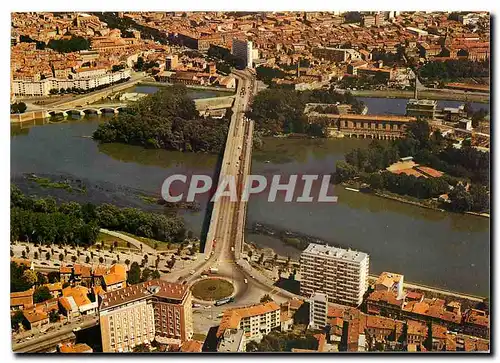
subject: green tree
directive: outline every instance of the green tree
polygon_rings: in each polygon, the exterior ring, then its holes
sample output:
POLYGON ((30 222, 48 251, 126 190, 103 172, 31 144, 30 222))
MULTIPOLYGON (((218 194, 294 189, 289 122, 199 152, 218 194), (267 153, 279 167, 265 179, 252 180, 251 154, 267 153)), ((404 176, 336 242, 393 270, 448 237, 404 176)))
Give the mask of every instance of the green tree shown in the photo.
POLYGON ((489 210, 489 199, 490 199, 488 190, 486 187, 476 184, 471 184, 469 191, 472 201, 471 210, 477 212, 481 212, 489 210))
POLYGON ((134 261, 131 265, 129 270, 128 273, 127 283, 130 285, 138 284, 141 280, 141 271, 140 267, 138 263, 134 261))
POLYGON ((90 47, 90 42, 89 40, 79 36, 73 36, 69 39, 63 39, 55 40, 57 39, 52 39, 47 43, 47 47, 62 53, 75 52, 75 51, 88 50, 90 47))
POLYGON ((59 281, 60 279, 60 273, 57 271, 52 271, 48 273, 47 278, 49 283, 54 283, 59 281))
POLYGON ((27 322, 22 311, 21 310, 17 310, 12 316, 11 314, 11 328, 15 331, 17 332, 19 329, 21 325, 26 326, 28 326, 27 322))
POLYGON ((368 178, 368 185, 369 183, 371 188, 376 190, 379 189, 383 189, 384 185, 384 180, 381 174, 377 173, 371 173, 368 178))
POLYGON ((151 277, 153 279, 158 279, 160 278, 160 274, 158 270, 157 269, 153 271, 151 277))
POLYGON ((337 183, 341 183, 341 182, 350 180, 356 176, 358 172, 355 166, 352 165, 346 162, 341 160, 336 163, 336 167, 334 175, 334 181, 337 183))
POLYGON ((41 286, 37 288, 36 288, 33 295, 33 300, 35 303, 39 303, 50 299, 52 298, 52 296, 47 286, 41 286))
POLYGON ((262 296, 260 300, 260 303, 264 303, 268 302, 273 301, 272 297, 268 294, 266 294, 262 296))
POLYGON ((39 285, 43 285, 48 283, 47 277, 41 272, 37 272, 37 284, 39 285))
POLYGON ((23 274, 23 278, 26 282, 32 286, 38 282, 36 272, 32 271, 34 270, 26 269, 23 274))
POLYGON ((20 102, 19 104, 18 102, 18 109, 19 113, 24 113, 26 111, 27 107, 27 106, 24 102, 20 102))
POLYGON ((55 322, 59 321, 59 312, 56 310, 51 310, 49 314, 49 320, 51 323, 55 323, 55 322))
POLYGON ((470 194, 466 190, 462 184, 458 184, 449 194, 450 199, 451 201, 450 206, 452 210, 459 212, 466 212, 471 210, 473 204, 473 200, 470 194))
POLYGON ((152 271, 148 268, 144 268, 142 272, 141 281, 147 281, 151 279, 152 277, 152 271))

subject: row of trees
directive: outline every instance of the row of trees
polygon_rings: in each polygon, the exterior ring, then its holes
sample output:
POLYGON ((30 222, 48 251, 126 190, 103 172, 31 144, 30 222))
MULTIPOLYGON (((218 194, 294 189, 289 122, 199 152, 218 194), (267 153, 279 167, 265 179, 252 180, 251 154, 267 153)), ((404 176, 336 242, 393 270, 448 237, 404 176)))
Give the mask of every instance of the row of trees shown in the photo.
POLYGON ((69 39, 63 39, 55 40, 57 39, 52 39, 47 43, 47 47, 60 52, 65 53, 91 49, 90 48, 90 42, 88 39, 78 36, 73 36, 69 39))
POLYGON ((360 113, 364 107, 364 103, 360 102, 349 93, 341 94, 331 88, 327 90, 299 91, 288 89, 280 89, 278 93, 275 88, 262 91, 255 96, 251 111, 248 112, 248 117, 255 120, 257 129, 267 134, 292 133, 307 133, 316 136, 322 136, 321 126, 318 130, 317 125, 308 123, 304 110, 306 103, 326 103, 333 104, 337 102, 351 104, 355 113, 360 113))
POLYGON ((61 39, 57 40, 52 38, 48 43, 41 41, 35 40, 30 37, 26 35, 20 35, 20 42, 32 43, 36 43, 36 49, 42 50, 48 48, 52 49, 59 52, 65 53, 78 51, 82 50, 86 50, 90 49, 90 41, 84 37, 78 36, 72 36, 68 39, 61 39))
POLYGON ((17 207, 11 209, 11 239, 14 240, 28 241, 38 243, 50 244, 58 242, 65 243, 73 243, 77 245, 88 246, 93 244, 96 240, 99 230, 99 226, 94 222, 86 223, 80 218, 59 212, 49 213, 43 213, 26 210, 17 207))
POLYGON ((437 61, 430 61, 425 63, 419 70, 419 75, 425 79, 432 81, 434 80, 443 81, 443 80, 452 81, 460 80, 462 78, 468 78, 489 77, 490 73, 488 61, 473 61, 465 59, 459 59, 455 60, 447 60, 443 62, 437 61))
POLYGON ((155 61, 149 61, 145 62, 143 58, 144 57, 138 57, 136 64, 134 65, 134 69, 137 71, 146 71, 154 67, 159 67, 159 63, 155 61))
POLYGON ((377 72, 374 76, 370 75, 350 76, 343 77, 339 84, 343 88, 348 88, 369 89, 374 86, 382 85, 385 86, 388 84, 389 78, 385 74, 381 72, 377 72))
POLYGON ((68 202, 57 205, 53 198, 37 199, 26 196, 15 186, 11 186, 11 239, 14 240, 38 242, 43 244, 58 243, 88 246, 95 243, 100 228, 105 228, 124 231, 145 237, 167 242, 180 243, 184 240, 186 233, 183 220, 176 216, 167 216, 162 214, 146 212, 135 208, 121 208, 108 204, 97 206, 90 203, 82 204, 75 202, 68 202))
POLYGON ((446 180, 439 178, 426 178, 403 174, 394 174, 388 171, 380 173, 373 173, 368 176, 367 180, 371 187, 375 189, 385 189, 398 194, 411 196, 422 199, 437 197, 448 192, 449 190, 449 185, 446 180))
POLYGON ((171 150, 203 152, 218 152, 223 149, 228 129, 228 119, 218 120, 209 118, 203 119, 199 117, 193 100, 188 97, 186 86, 175 85, 170 87, 163 88, 157 92, 132 104, 128 110, 105 123, 99 125, 98 129, 94 132, 93 137, 101 142, 116 142, 139 145, 149 148, 161 148, 171 150))
POLYGON ((246 346, 246 352, 290 352, 294 348, 299 349, 318 350, 318 340, 315 338, 313 333, 308 331, 304 334, 293 332, 285 332, 271 331, 270 333, 264 336, 262 340, 258 343, 254 341, 249 341, 246 346))
POLYGON ((141 267, 137 262, 133 262, 131 265, 127 275, 127 284, 132 285, 136 284, 150 280, 160 278, 160 274, 158 270, 152 270, 146 267, 141 272, 141 267))
POLYGON ((264 66, 260 66, 256 68, 256 71, 257 79, 262 81, 266 84, 268 85, 272 85, 272 81, 274 78, 278 78, 282 79, 285 78, 286 74, 284 71, 279 68, 270 67, 264 66))

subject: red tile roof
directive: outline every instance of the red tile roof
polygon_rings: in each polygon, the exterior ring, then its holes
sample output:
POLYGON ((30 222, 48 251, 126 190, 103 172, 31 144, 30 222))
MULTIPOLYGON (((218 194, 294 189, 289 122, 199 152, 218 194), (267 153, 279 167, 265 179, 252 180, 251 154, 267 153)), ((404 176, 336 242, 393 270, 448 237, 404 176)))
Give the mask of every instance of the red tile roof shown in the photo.
POLYGON ((102 298, 101 309, 105 309, 120 305, 129 302, 150 296, 157 296, 175 300, 183 300, 189 292, 188 286, 156 279, 157 280, 152 280, 138 284, 129 286, 119 290, 108 292, 102 298), (153 290, 157 288, 156 292, 153 290))

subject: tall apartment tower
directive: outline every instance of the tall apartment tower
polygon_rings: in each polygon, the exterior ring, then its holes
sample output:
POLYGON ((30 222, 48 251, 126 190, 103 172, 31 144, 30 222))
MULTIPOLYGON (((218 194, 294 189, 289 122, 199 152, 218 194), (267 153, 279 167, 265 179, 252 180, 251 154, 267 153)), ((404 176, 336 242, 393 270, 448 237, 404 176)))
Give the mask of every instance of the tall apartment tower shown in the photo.
POLYGON ((252 68, 253 64, 253 45, 252 41, 242 40, 233 37, 232 43, 232 47, 231 52, 234 56, 243 60, 246 68, 252 68))
POLYGON ((311 243, 302 253, 300 259, 300 268, 302 280, 300 286, 301 294, 305 296, 310 296, 314 293, 319 292, 327 294, 329 301, 358 306, 362 303, 364 294, 368 287, 369 263, 369 255, 365 253, 328 246, 311 243))
POLYGON ((327 317, 328 313, 328 295, 323 293, 315 292, 309 300, 310 307, 309 322, 309 326, 315 329, 322 329, 327 325, 328 319, 327 317))
POLYGON ((109 292, 104 295, 100 304, 99 315, 103 352, 131 352, 136 345, 151 343, 154 339, 161 343, 169 343, 181 345, 185 341, 191 339, 193 333, 192 310, 192 299, 191 292, 187 286, 160 280, 152 280, 142 283, 128 286, 122 289, 109 292))

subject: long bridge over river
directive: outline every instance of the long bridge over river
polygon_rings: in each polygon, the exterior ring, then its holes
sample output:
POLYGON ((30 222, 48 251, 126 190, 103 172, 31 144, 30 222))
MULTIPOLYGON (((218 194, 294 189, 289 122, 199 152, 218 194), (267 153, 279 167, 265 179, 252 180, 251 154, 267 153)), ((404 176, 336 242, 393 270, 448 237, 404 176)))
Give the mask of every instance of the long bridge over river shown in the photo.
MULTIPOLYGON (((127 108, 128 104, 125 102, 114 102, 106 103, 86 104, 83 100, 80 104, 72 104, 69 106, 65 104, 57 106, 42 108, 32 111, 35 114, 30 118, 49 118, 57 115, 61 115, 65 117, 71 115, 77 115, 84 116, 90 114, 95 114, 99 115, 108 113, 109 114, 116 114, 127 108)), ((235 95, 200 99, 194 99, 196 109, 201 112, 205 112, 209 110, 224 109, 232 107, 235 95)), ((22 122, 26 120, 22 113, 19 115, 11 115, 11 122, 22 122)))

